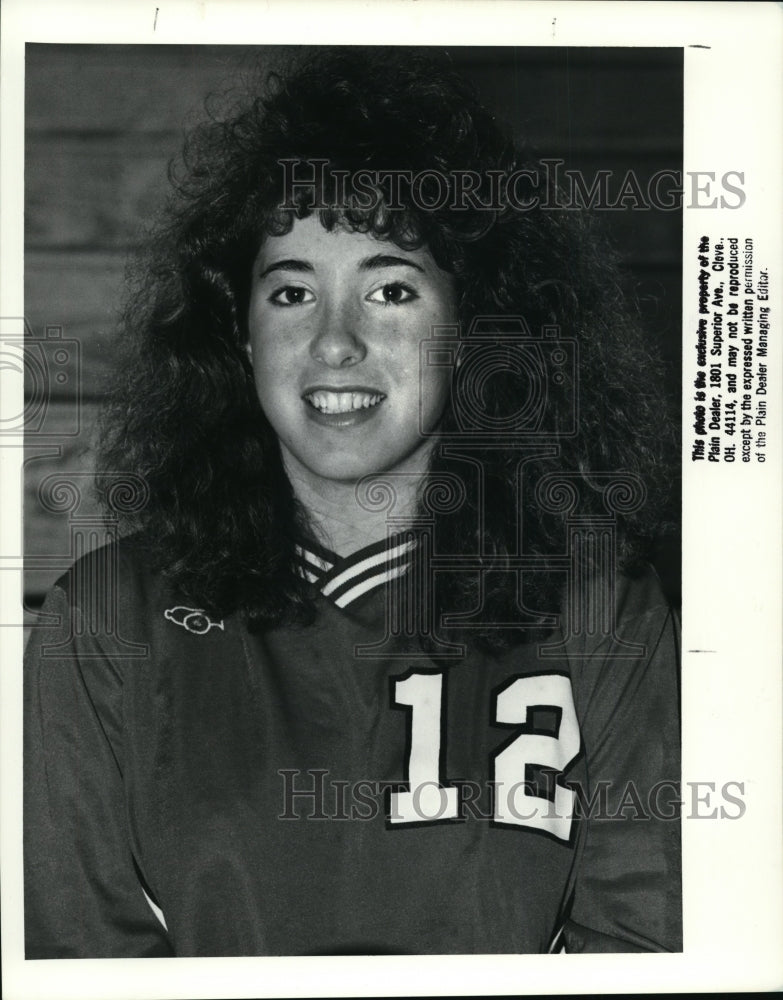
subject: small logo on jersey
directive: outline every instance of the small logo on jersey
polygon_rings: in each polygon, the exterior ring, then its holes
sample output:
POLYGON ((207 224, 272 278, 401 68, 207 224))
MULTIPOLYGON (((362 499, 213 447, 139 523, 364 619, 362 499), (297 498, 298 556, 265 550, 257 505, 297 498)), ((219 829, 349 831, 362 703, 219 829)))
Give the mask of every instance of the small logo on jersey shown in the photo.
POLYGON ((180 625, 193 634, 204 635, 213 627, 224 630, 224 620, 212 621, 203 609, 192 608, 183 606, 177 606, 164 611, 165 619, 180 625))

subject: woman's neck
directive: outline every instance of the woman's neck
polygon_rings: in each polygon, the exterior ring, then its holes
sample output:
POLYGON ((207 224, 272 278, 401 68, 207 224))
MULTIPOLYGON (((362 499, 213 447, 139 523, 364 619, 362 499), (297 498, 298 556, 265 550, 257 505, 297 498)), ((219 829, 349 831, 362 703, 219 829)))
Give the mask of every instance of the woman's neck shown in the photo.
MULTIPOLYGON (((341 557, 347 556, 366 546, 386 537, 389 529, 388 517, 392 504, 395 518, 408 514, 413 515, 417 505, 420 477, 415 475, 396 477, 393 482, 393 497, 388 495, 388 489, 379 482, 374 496, 372 482, 360 487, 355 483, 317 479, 302 474, 301 470, 289 467, 286 462, 286 469, 297 500, 307 512, 311 526, 319 542, 341 557)), ((384 479, 381 473, 377 479, 384 479)))

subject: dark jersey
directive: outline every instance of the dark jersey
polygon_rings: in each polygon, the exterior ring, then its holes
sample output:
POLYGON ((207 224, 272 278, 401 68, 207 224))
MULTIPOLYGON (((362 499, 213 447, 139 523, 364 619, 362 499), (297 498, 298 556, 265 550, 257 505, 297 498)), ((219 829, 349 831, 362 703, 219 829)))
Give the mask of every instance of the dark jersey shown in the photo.
POLYGON ((678 950, 681 946, 679 825, 672 800, 679 775, 675 620, 651 575, 635 581, 617 576, 615 627, 587 629, 567 642, 546 632, 504 653, 483 652, 473 641, 427 654, 412 629, 395 628, 393 601, 408 568, 409 546, 392 539, 342 560, 330 553, 299 551, 300 568, 319 592, 316 622, 251 635, 238 615, 219 621, 172 591, 129 544, 108 547, 81 560, 50 592, 26 652, 25 795, 25 917, 27 957, 539 952, 564 946, 570 951, 678 950))

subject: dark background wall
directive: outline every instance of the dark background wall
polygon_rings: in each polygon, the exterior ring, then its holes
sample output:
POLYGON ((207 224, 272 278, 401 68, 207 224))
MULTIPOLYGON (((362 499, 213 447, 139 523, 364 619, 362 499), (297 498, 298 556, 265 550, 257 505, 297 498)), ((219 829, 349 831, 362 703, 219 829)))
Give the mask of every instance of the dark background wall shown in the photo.
MULTIPOLYGON (((78 553, 72 551, 69 518, 98 514, 88 492, 95 414, 111 372, 125 262, 167 191, 167 162, 180 148, 185 129, 201 117, 206 94, 225 91, 237 77, 253 72, 259 60, 274 69, 291 51, 279 47, 70 45, 28 44, 26 51, 25 241, 25 313, 35 338, 44 338, 51 327, 47 357, 58 337, 78 344, 78 373, 72 347, 62 383, 52 374, 44 388, 47 419, 28 436, 25 489, 26 605, 33 609, 54 580, 78 553), (54 475, 68 477, 79 487, 80 499, 57 500, 48 489, 54 475)), ((589 182, 599 170, 611 170, 615 189, 627 171, 633 170, 643 189, 656 170, 682 170, 682 49, 477 48, 450 49, 454 62, 477 83, 487 103, 543 156, 562 157, 565 168, 582 171, 589 182)), ((625 260, 630 292, 640 301, 644 323, 668 365, 673 406, 678 406, 680 381, 681 211, 619 209, 595 213, 625 260)), ((662 549, 658 566, 676 600, 679 572, 676 546, 662 549)), ((34 375, 27 380, 31 398, 42 391, 34 375)))

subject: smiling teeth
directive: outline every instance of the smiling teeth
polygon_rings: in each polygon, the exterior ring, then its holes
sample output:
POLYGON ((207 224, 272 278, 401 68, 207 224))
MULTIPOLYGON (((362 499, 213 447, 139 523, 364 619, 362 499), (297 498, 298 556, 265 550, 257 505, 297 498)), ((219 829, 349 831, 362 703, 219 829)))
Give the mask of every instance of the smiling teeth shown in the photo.
POLYGON ((326 414, 345 413, 375 406, 385 398, 382 394, 374 394, 362 392, 341 392, 317 391, 306 395, 307 401, 321 412, 326 414))

